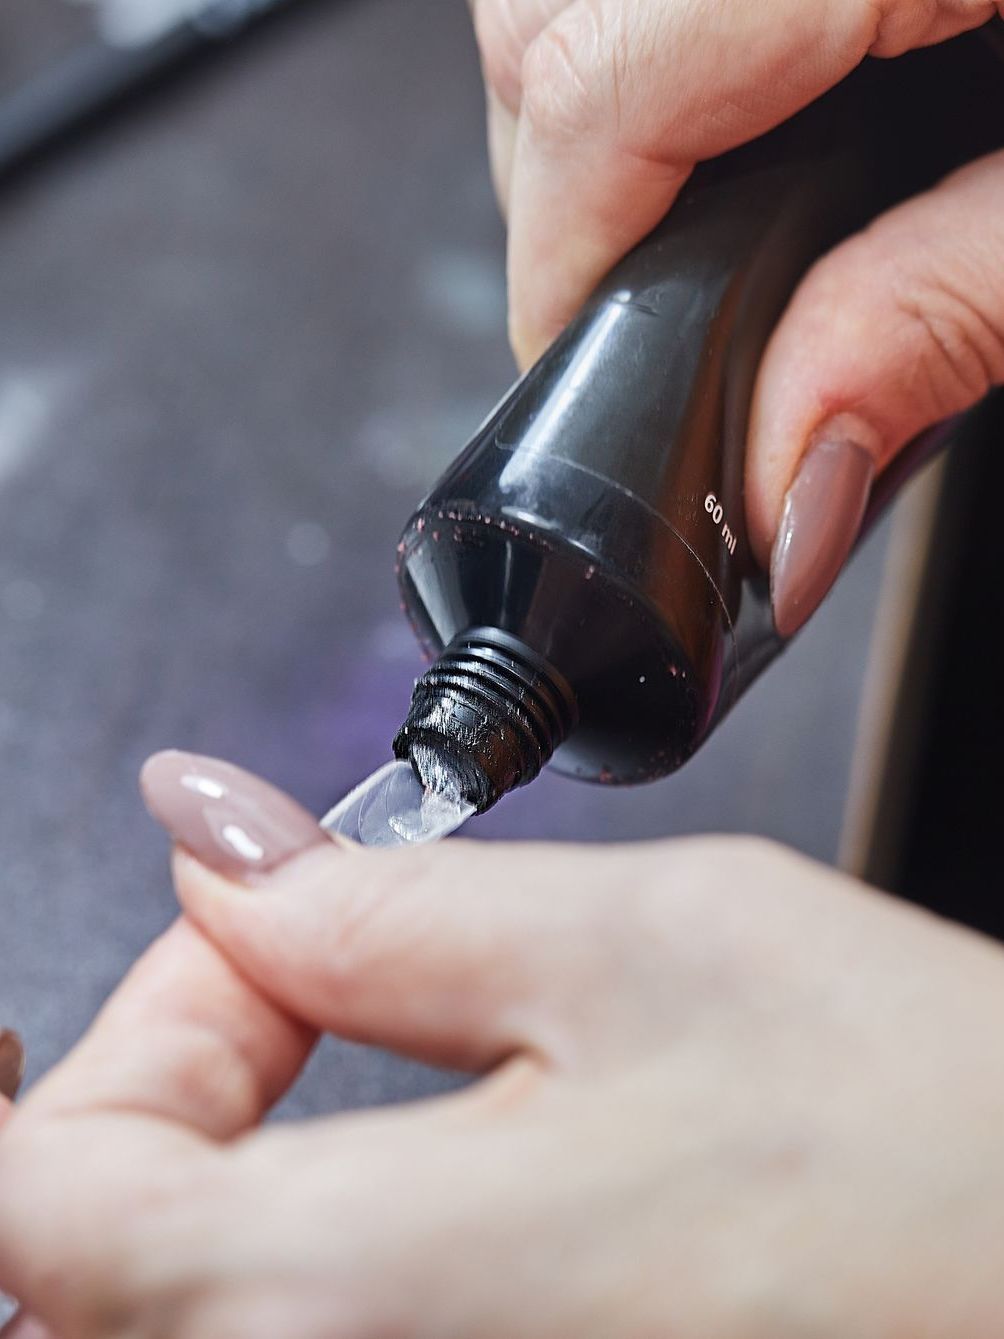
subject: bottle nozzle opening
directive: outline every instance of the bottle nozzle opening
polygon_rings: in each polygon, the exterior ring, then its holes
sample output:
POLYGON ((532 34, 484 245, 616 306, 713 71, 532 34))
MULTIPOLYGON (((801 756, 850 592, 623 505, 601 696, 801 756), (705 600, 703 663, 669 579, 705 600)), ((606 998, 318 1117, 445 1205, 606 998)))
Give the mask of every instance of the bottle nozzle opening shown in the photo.
POLYGON ((578 721, 574 694, 559 672, 518 639, 497 629, 475 628, 456 638, 416 685, 409 715, 393 743, 396 757, 409 760, 425 788, 448 799, 464 801, 481 814, 494 805, 505 793, 534 779, 578 721))

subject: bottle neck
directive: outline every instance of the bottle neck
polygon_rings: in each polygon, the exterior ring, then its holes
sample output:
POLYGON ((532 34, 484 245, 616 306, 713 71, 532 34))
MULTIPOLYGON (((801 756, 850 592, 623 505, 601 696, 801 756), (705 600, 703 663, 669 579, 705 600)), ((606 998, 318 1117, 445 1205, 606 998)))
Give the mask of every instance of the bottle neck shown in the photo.
POLYGON ((410 760, 424 785, 430 790, 469 802, 482 814, 509 791, 533 780, 577 723, 578 711, 574 694, 560 673, 513 635, 491 628, 474 628, 456 637, 416 684, 409 713, 393 744, 396 757, 410 760))

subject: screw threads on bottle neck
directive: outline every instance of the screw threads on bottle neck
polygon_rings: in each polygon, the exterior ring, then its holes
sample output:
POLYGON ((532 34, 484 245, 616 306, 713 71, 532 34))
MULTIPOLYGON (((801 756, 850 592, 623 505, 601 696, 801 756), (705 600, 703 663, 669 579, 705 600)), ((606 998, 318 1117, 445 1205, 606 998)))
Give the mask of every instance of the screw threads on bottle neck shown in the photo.
POLYGON ((490 628, 475 628, 458 636, 416 684, 409 714, 393 744, 396 757, 410 759, 424 784, 432 789, 456 794, 483 812, 509 791, 533 780, 578 721, 575 697, 561 674, 512 635, 490 628))

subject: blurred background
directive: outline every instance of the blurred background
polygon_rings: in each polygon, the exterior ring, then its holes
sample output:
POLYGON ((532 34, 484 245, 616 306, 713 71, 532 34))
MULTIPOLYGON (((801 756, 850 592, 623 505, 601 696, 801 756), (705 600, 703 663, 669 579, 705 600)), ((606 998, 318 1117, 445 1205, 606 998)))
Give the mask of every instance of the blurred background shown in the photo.
MULTIPOLYGON (((158 38, 177 0, 2 0, 0 29, 0 1023, 24 1034, 32 1079, 64 1053, 133 958, 174 915, 164 836, 144 814, 134 782, 143 758, 166 745, 220 755, 265 774, 319 813, 387 756, 421 665, 394 588, 394 545, 410 510, 514 377, 505 338, 503 236, 487 174, 479 68, 464 0, 289 0, 278 18, 195 59, 193 33, 158 38), (99 24, 118 41, 154 42, 111 53, 98 39, 99 24), (79 118, 130 85, 114 114, 79 118)), ((937 686, 959 505, 936 468, 868 541, 822 613, 681 774, 637 791, 590 788, 547 775, 469 828, 473 839, 631 840, 702 831, 759 832, 938 904, 960 852, 931 842, 949 829, 981 869, 970 821, 984 809, 991 831, 1001 788, 985 784, 995 753, 984 721, 995 690, 970 634, 987 626, 988 608, 969 578, 969 627, 948 640, 966 658, 949 741, 970 731, 977 762, 930 760, 929 723, 949 720, 937 686), (951 777, 952 816, 942 824, 946 799, 917 780, 951 777), (935 552, 943 579, 934 600, 925 574, 935 552), (928 848, 901 838, 919 829, 928 848)), ((296 1114, 409 1097, 455 1080, 363 1049, 327 1043, 282 1110, 296 1114)), ((216 27, 247 4, 208 7, 216 27)))

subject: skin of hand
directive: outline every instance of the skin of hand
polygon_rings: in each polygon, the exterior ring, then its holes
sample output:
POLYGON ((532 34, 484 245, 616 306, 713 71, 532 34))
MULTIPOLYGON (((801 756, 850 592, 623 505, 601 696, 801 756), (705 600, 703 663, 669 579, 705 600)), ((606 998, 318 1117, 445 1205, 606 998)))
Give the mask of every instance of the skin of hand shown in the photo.
MULTIPOLYGON (((241 882, 177 851, 174 875, 186 915, 142 958, 74 1052, 13 1110, 0 1137, 0 1283, 62 1339, 526 1339, 961 1339, 996 1339, 1004 1329, 1004 1050, 1004 950, 783 850, 753 839, 695 839, 627 848, 493 847, 460 842, 391 854, 339 848, 304 822, 300 853, 241 882), (259 1120, 303 1065, 317 1029, 480 1075, 465 1091, 392 1109, 257 1129, 259 1120)), ((242 850, 267 845, 243 818, 242 850)))
MULTIPOLYGON (((509 226, 510 335, 520 366, 529 366, 574 315, 600 279, 665 216, 695 165, 763 134, 836 84, 867 56, 890 57, 950 38, 985 23, 1003 7, 986 0, 581 0, 471 0, 487 87, 493 176, 509 226)), ((746 501, 750 539, 759 561, 770 569, 778 630, 789 636, 811 615, 854 545, 873 475, 923 430, 975 404, 990 387, 1004 380, 1004 154, 997 153, 951 176, 934 190, 897 208, 819 261, 796 292, 766 351, 754 397, 747 454, 746 501)))

